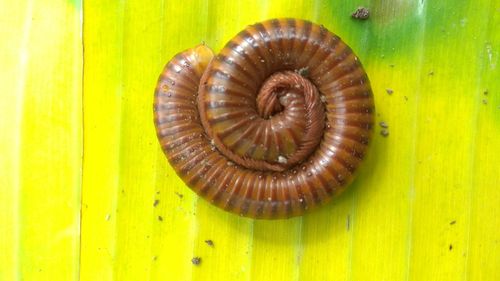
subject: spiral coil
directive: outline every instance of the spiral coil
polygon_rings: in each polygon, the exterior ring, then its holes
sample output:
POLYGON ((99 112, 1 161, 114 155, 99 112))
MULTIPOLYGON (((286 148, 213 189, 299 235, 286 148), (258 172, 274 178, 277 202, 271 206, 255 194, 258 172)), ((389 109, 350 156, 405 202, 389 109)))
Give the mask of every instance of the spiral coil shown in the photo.
POLYGON ((204 44, 177 54, 165 67, 159 79, 155 93, 154 111, 157 134, 163 150, 176 172, 192 190, 215 205, 243 216, 274 219, 300 215, 339 194, 351 181, 368 148, 374 120, 374 102, 369 80, 358 59, 347 45, 338 37, 321 26, 307 21, 294 19, 275 19, 251 25, 237 35, 216 55, 204 44))

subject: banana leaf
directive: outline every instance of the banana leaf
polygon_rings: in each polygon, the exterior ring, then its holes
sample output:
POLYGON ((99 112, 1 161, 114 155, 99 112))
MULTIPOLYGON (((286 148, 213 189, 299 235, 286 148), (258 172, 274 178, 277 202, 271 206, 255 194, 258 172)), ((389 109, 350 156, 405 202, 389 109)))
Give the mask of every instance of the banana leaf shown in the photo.
POLYGON ((173 1, 20 0, 0 2, 0 176, 0 280, 500 280, 500 1, 493 0, 290 1, 233 1, 211 0, 173 1), (253 220, 222 211, 191 192, 169 165, 156 138, 152 109, 153 95, 158 76, 169 59, 178 52, 203 42, 218 52, 232 37, 249 24, 276 17, 302 18, 321 24, 341 37, 358 55, 370 79, 376 101, 376 123, 386 122, 390 135, 382 136, 378 125, 367 157, 353 184, 341 196, 314 212, 288 220, 253 220), (360 5, 370 10, 367 20, 356 20, 350 16, 360 5))

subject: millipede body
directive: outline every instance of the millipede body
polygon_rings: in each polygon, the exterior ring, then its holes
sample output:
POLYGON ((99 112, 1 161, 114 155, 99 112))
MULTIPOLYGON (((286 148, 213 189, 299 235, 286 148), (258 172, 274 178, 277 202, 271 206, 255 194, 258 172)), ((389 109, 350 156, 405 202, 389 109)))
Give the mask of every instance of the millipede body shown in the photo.
POLYGON ((175 171, 192 190, 216 206, 243 216, 272 219, 296 216, 329 201, 348 186, 366 153, 371 138, 375 112, 373 96, 368 78, 357 57, 340 38, 323 27, 304 20, 292 19, 273 19, 249 26, 238 34, 217 54, 203 44, 177 54, 165 67, 157 83, 154 104, 154 119, 158 138, 162 148, 175 171))

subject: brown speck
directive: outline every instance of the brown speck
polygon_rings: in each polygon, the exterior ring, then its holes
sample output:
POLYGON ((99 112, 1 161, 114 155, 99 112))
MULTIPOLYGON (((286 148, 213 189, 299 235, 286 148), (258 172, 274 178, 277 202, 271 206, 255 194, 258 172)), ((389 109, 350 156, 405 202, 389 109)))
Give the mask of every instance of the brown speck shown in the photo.
POLYGON ((176 192, 175 193, 178 197, 182 199, 183 198, 183 194, 176 192))
POLYGON ((450 252, 453 248, 453 245, 451 243, 449 246, 449 247, 450 252))
POLYGON ((434 75, 434 71, 431 70, 428 74, 429 76, 433 76, 434 75))
POLYGON ((346 228, 348 232, 350 228, 350 215, 348 215, 346 221, 346 228))
POLYGON ((392 68, 394 68, 396 66, 393 64, 388 65, 392 68))
POLYGON ((162 216, 158 216, 158 220, 161 221, 163 221, 163 217, 162 216))
POLYGON ((483 95, 488 95, 488 90, 484 90, 483 95))
POLYGON ((386 90, 387 94, 392 95, 394 91, 392 89, 388 88, 386 90))
POLYGON ((156 199, 153 204, 154 208, 155 207, 158 205, 160 201, 157 199, 156 199))
POLYGON ((383 137, 387 137, 389 135, 389 131, 386 129, 382 129, 380 132, 380 133, 383 137))
POLYGON ((153 261, 156 261, 158 257, 157 256, 153 256, 153 261))
POLYGON ((191 261, 193 265, 200 265, 201 261, 201 258, 199 257, 193 257, 191 261))
POLYGON ((483 99, 482 102, 485 106, 488 102, 486 99, 483 99))
POLYGON ((408 101, 408 97, 406 96, 404 96, 405 101, 408 101))
POLYGON ((382 121, 379 123, 380 127, 387 129, 388 127, 387 123, 383 121, 382 121))
POLYGON ((351 17, 355 19, 361 20, 365 20, 369 18, 369 11, 367 8, 363 7, 358 7, 355 12, 351 14, 351 17))
POLYGON ((452 225, 456 224, 456 220, 454 220, 450 222, 450 225, 452 225))
POLYGON ((209 246, 213 247, 214 245, 213 241, 209 239, 204 241, 206 242, 205 243, 209 246))

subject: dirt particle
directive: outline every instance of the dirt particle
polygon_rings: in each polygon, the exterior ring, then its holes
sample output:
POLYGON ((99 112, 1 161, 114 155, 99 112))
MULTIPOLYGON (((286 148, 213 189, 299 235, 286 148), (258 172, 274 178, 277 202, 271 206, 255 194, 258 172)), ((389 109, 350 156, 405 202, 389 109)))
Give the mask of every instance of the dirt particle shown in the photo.
POLYGON ((205 241, 205 242, 208 246, 213 247, 214 247, 214 244, 212 240, 210 239, 206 240, 205 241))
POLYGON ((396 66, 393 64, 388 65, 392 68, 394 68, 396 66))
POLYGON ((387 94, 392 95, 394 92, 392 89, 388 88, 386 90, 387 94))
POLYGON ((281 155, 279 155, 277 161, 278 159, 278 163, 285 164, 287 163, 287 158, 281 155))
POLYGON ((193 265, 197 265, 197 266, 201 264, 201 257, 193 257, 191 260, 191 261, 193 265))
POLYGON ((454 220, 450 222, 450 225, 452 225, 456 224, 456 220, 454 220))
POLYGON ((384 137, 385 137, 389 136, 389 131, 386 129, 382 129, 380 132, 380 134, 384 137))
POLYGON ((384 121, 382 121, 379 123, 380 127, 387 129, 388 128, 388 124, 384 121))
POLYGON ((405 101, 408 101, 408 97, 406 96, 404 96, 405 101))
POLYGON ((158 216, 158 220, 161 221, 163 221, 163 217, 162 216, 158 216))
POLYGON ((484 90, 483 95, 486 95, 484 96, 488 95, 488 90, 484 90))
POLYGON ((449 246, 449 247, 450 252, 453 248, 453 245, 451 243, 449 246))
POLYGON ((482 102, 485 106, 488 102, 487 99, 483 99, 482 102))
POLYGON ((295 71, 298 73, 298 74, 304 77, 307 77, 309 74, 309 69, 308 67, 305 67, 301 68, 295 71))
POLYGON ((154 208, 155 207, 159 204, 160 200, 156 199, 153 204, 154 208))
POLYGON ((348 232, 350 229, 350 215, 347 215, 346 224, 346 228, 348 232))
POLYGON ((181 199, 183 198, 183 194, 177 192, 173 192, 181 199))
POLYGON ((434 75, 434 71, 431 70, 428 74, 429 76, 433 76, 434 75))
POLYGON ((368 9, 364 7, 358 7, 355 12, 351 14, 351 17, 358 20, 365 20, 369 18, 370 14, 368 9))

